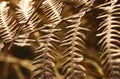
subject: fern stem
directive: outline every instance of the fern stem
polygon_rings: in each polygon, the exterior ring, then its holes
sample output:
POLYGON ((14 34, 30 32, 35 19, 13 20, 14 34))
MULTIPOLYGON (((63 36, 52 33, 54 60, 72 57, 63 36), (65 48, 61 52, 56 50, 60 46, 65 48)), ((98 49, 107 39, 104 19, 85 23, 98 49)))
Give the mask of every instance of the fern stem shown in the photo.
MULTIPOLYGON (((47 57, 47 53, 51 53, 47 51, 50 51, 48 50, 49 46, 48 48, 49 45, 47 44, 49 44, 51 40, 50 40, 52 36, 54 28, 55 28, 55 24, 53 24, 51 29, 49 31, 51 32, 48 34, 48 38, 45 40, 47 41, 45 47, 46 49, 44 53, 46 53, 44 55, 45 59, 44 57, 44 62, 43 63, 47 62, 45 60, 47 57)), ((45 66, 46 66, 44 63, 44 75, 45 79, 47 79, 46 76, 45 72, 46 70, 45 66)))
MULTIPOLYGON (((75 65, 74 61, 75 55, 74 56, 75 48, 76 44, 75 43, 77 35, 79 25, 81 25, 79 24, 81 23, 77 23, 74 29, 75 29, 75 31, 73 35, 72 42, 72 51, 71 49, 72 53, 71 52, 72 56, 72 59, 71 57, 72 65, 71 66, 72 70, 70 71, 73 71, 72 76, 73 74, 73 78, 71 79, 74 79, 75 75, 74 77, 74 63, 75 65)), ((79 18, 78 21, 79 22, 81 21, 81 18, 79 18)))

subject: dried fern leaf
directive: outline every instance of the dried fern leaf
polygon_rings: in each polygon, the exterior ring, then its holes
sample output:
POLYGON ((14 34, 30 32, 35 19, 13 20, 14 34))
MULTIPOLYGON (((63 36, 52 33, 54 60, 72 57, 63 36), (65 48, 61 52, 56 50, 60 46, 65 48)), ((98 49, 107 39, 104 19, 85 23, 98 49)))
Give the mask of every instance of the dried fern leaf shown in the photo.
POLYGON ((82 12, 71 16, 67 18, 65 18, 66 20, 67 21, 71 23, 72 23, 72 25, 65 27, 70 30, 64 35, 66 35, 61 45, 62 46, 70 46, 64 51, 63 55, 62 60, 63 58, 63 62, 61 68, 62 66, 62 73, 65 74, 64 77, 64 79, 84 79, 85 75, 85 68, 81 65, 80 64, 81 60, 82 62, 84 58, 83 58, 82 54, 84 53, 84 49, 86 49, 84 41, 85 37, 84 33, 81 32, 86 31, 88 31, 88 29, 81 27, 80 26, 81 22, 81 18, 83 17, 86 12, 82 12))
POLYGON ((60 15, 62 11, 63 6, 63 2, 60 0, 45 0, 42 4, 41 8, 46 16, 50 22, 61 21, 61 16, 60 15))
POLYGON ((55 63, 55 58, 57 54, 56 53, 56 49, 52 43, 53 42, 59 42, 59 41, 58 37, 54 34, 55 32, 59 31, 59 29, 55 29, 56 25, 57 24, 52 24, 54 23, 50 24, 46 24, 43 26, 44 28, 40 30, 46 34, 42 36, 39 38, 40 45, 37 49, 36 52, 38 55, 34 60, 33 65, 37 66, 36 67, 33 71, 34 71, 34 73, 33 77, 36 79, 55 79, 56 75, 55 71, 54 73, 55 63))
MULTIPOLYGON (((104 13, 97 18, 103 18, 104 20, 105 21, 101 22, 100 27, 98 29, 99 31, 103 31, 99 34, 97 34, 97 36, 101 36, 102 38, 99 42, 100 45, 101 43, 101 47, 103 51, 103 53, 101 57, 103 59, 102 62, 103 69, 107 78, 112 79, 118 79, 120 78, 120 74, 119 69, 120 71, 119 65, 120 67, 120 63, 119 59, 120 61, 119 55, 120 57, 120 29, 119 31, 120 27, 120 21, 119 23, 120 15, 120 4, 114 4, 117 2, 111 2, 110 5, 105 5, 98 7, 101 9, 105 10, 106 13, 104 13)), ((105 4, 107 4, 106 2, 105 4)))
POLYGON ((32 42, 36 40, 30 39, 29 40, 30 33, 34 32, 36 30, 36 26, 40 23, 41 19, 40 21, 38 14, 36 13, 33 14, 33 13, 35 10, 34 6, 32 5, 34 5, 34 1, 32 0, 21 0, 18 5, 19 8, 17 8, 18 17, 19 21, 19 23, 23 25, 21 28, 23 33, 23 34, 18 36, 17 41, 16 39, 14 44, 18 45, 19 46, 30 46, 30 43, 28 42, 32 42), (32 18, 31 16, 32 14, 32 18))
POLYGON ((21 0, 18 5, 19 8, 17 8, 18 17, 19 21, 20 24, 24 24, 28 21, 28 20, 30 16, 31 18, 29 22, 27 24, 27 26, 25 25, 22 27, 22 29, 24 32, 33 31, 35 30, 35 28, 38 24, 38 22, 39 24, 41 20, 39 20, 39 17, 37 13, 35 13, 32 17, 31 16, 35 9, 33 5, 34 5, 34 1, 32 0, 21 0))
POLYGON ((15 23, 17 22, 12 20, 12 16, 8 14, 10 13, 8 13, 9 11, 9 7, 7 7, 7 3, 8 2, 4 1, 0 3, 0 37, 4 40, 2 41, 6 43, 12 41, 13 39, 16 35, 16 30, 19 28, 16 28, 17 23, 15 23))
POLYGON ((55 66, 55 57, 57 56, 56 51, 56 49, 52 43, 53 42, 57 42, 58 44, 59 40, 58 37, 53 33, 61 30, 59 29, 55 29, 55 28, 61 21, 61 17, 60 15, 62 10, 63 2, 62 4, 61 0, 45 0, 42 4, 41 9, 42 7, 43 12, 44 12, 48 19, 51 23, 47 24, 46 23, 40 31, 45 33, 45 35, 43 35, 43 36, 39 38, 40 45, 37 49, 36 51, 38 55, 34 60, 33 64, 37 66, 36 67, 33 71, 34 71, 34 73, 33 77, 37 79, 54 79, 56 78, 56 74, 54 70, 55 66))

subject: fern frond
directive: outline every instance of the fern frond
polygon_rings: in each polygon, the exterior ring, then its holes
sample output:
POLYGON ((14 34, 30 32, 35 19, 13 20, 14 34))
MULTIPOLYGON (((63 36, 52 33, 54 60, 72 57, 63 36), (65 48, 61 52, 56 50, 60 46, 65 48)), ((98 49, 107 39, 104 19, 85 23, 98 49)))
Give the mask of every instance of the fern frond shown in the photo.
POLYGON ((7 7, 7 2, 4 1, 0 3, 0 37, 4 40, 2 41, 6 43, 12 41, 13 39, 16 35, 16 30, 19 28, 16 28, 17 23, 15 22, 17 21, 12 21, 12 17, 13 16, 9 15, 9 7, 7 7))
POLYGON ((61 16, 60 15, 62 11, 63 3, 61 0, 45 0, 42 4, 42 6, 41 7, 44 13, 50 22, 61 21, 61 16))
POLYGON ((33 64, 37 66, 36 67, 34 71, 35 75, 34 73, 34 78, 39 79, 55 79, 56 74, 55 74, 54 70, 55 66, 55 61, 56 51, 55 53, 56 49, 52 43, 53 42, 59 42, 59 41, 58 37, 53 33, 59 31, 59 29, 55 29, 56 25, 56 24, 51 23, 53 24, 48 24, 44 25, 44 27, 41 31, 45 33, 45 36, 44 34, 41 38, 40 36, 39 43, 40 41, 40 47, 38 47, 36 51, 38 55, 34 60, 33 64))
POLYGON ((105 12, 97 18, 103 18, 104 20, 100 25, 100 27, 98 29, 99 31, 102 30, 102 32, 96 36, 101 36, 102 38, 99 42, 100 45, 101 43, 101 47, 103 51, 103 53, 101 57, 103 59, 102 63, 103 69, 105 73, 108 78, 109 79, 119 79, 120 77, 120 60, 119 62, 120 58, 119 59, 120 55, 120 46, 119 48, 120 42, 120 21, 119 23, 120 15, 120 4, 115 4, 116 2, 115 3, 111 2, 111 4, 106 6, 107 5, 100 6, 99 8, 104 10, 107 12, 105 12))
POLYGON ((42 29, 41 28, 41 32, 43 32, 46 34, 42 36, 42 38, 41 36, 39 40, 40 44, 40 48, 39 46, 36 51, 38 54, 38 55, 34 60, 33 64, 37 66, 36 67, 34 70, 34 75, 33 77, 37 79, 54 79, 56 78, 56 74, 54 70, 55 68, 55 58, 57 54, 56 53, 56 49, 53 44, 52 42, 59 42, 59 41, 58 37, 53 33, 58 31, 61 29, 55 29, 55 28, 61 21, 62 20, 60 15, 62 10, 63 2, 60 0, 45 0, 42 4, 42 6, 41 7, 46 16, 51 23, 44 25, 42 29))
POLYGON ((33 42, 35 40, 29 39, 30 33, 34 32, 36 30, 36 26, 40 23, 41 19, 40 21, 38 14, 36 13, 33 14, 33 13, 35 10, 34 5, 33 7, 34 3, 33 0, 21 0, 18 5, 19 8, 17 10, 18 15, 19 23, 22 24, 22 27, 21 27, 23 34, 18 36, 17 40, 16 38, 14 45, 15 44, 19 46, 30 46, 29 42, 33 42), (32 18, 31 16, 32 14, 32 18))
POLYGON ((65 75, 64 79, 84 79, 85 74, 85 70, 83 66, 80 64, 83 60, 84 59, 82 54, 84 53, 85 45, 84 41, 85 37, 84 33, 81 32, 86 31, 88 31, 88 29, 81 27, 80 26, 81 22, 81 18, 83 17, 86 12, 83 12, 79 13, 75 15, 69 16, 71 17, 66 18, 66 22, 67 21, 71 23, 72 23, 72 25, 65 27, 69 29, 70 29, 66 34, 66 35, 63 41, 62 46, 70 46, 64 51, 63 56, 63 62, 62 66, 63 70, 62 68, 62 73, 65 73, 65 75))
POLYGON ((25 32, 30 31, 34 31, 36 26, 37 26, 39 22, 40 22, 39 17, 37 13, 35 13, 32 17, 31 16, 35 9, 33 5, 34 5, 34 1, 32 0, 21 0, 19 4, 18 5, 19 8, 17 10, 19 22, 20 24, 24 24, 28 21, 28 20, 30 16, 31 18, 29 22, 27 24, 27 26, 25 25, 22 27, 22 30, 25 32))

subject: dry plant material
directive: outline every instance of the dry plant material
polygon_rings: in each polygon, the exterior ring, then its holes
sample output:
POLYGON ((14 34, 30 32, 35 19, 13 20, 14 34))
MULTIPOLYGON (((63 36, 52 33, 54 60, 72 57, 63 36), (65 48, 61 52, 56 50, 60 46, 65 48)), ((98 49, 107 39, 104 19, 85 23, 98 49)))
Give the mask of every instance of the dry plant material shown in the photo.
MULTIPOLYGON (((11 52, 13 46, 17 46, 23 48, 27 47, 36 48, 33 50, 35 55, 37 56, 33 59, 32 64, 28 61, 15 58, 10 55, 6 56, 7 61, 6 62, 1 54, 0 62, 5 62, 11 64, 16 71, 18 74, 19 78, 25 78, 22 72, 21 72, 19 67, 21 66, 29 70, 33 69, 32 72, 32 77, 35 79, 91 79, 120 79, 120 2, 117 0, 101 0, 102 2, 98 5, 99 0, 40 0, 38 4, 36 0, 21 0, 16 4, 15 10, 17 11, 13 12, 18 16, 13 16, 11 13, 11 7, 9 7, 10 1, 1 1, 0 4, 0 51, 6 53, 11 52), (92 38, 89 39, 88 37, 93 31, 98 32, 96 38, 101 38, 97 41, 101 48, 97 48, 95 42, 93 46, 88 45, 92 38), (95 57, 97 52, 97 57, 100 56, 98 52, 102 52, 100 57, 100 59, 95 57), (86 52, 87 49, 91 50, 94 53, 86 52), (91 17, 98 18, 98 19, 91 20, 91 17), (99 22, 99 28, 95 27, 99 22), (91 25, 93 24, 91 21, 95 22, 96 25, 91 25), (102 62, 100 66, 98 61, 102 62), (91 54, 95 55, 95 56, 89 55, 91 54), (98 22, 96 24, 96 21, 100 21, 98 22), (86 34, 89 32, 90 34, 86 34), (92 20, 89 22, 87 21, 92 20), (101 74, 103 74, 104 71, 104 75, 101 74), (102 71, 103 68, 103 72, 102 71)), ((94 34, 94 38, 95 36, 97 34, 94 34)))

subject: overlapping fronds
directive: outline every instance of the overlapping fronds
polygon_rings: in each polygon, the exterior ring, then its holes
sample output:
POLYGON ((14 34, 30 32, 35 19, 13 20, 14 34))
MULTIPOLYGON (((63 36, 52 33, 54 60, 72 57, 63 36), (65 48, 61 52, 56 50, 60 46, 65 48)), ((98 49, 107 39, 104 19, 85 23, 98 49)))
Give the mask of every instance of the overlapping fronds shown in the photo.
POLYGON ((0 36, 3 40, 3 42, 8 42, 12 41, 12 40, 16 35, 16 29, 17 31, 16 25, 17 25, 16 21, 12 21, 12 17, 9 13, 9 7, 7 7, 7 2, 4 1, 0 3, 0 36))
POLYGON ((108 79, 119 79, 120 77, 120 46, 119 48, 120 42, 120 21, 119 23, 120 19, 120 4, 115 4, 116 2, 116 0, 110 0, 115 2, 110 2, 103 4, 98 7, 99 8, 104 10, 104 14, 103 12, 98 18, 103 18, 104 20, 105 21, 101 22, 99 29, 98 27, 99 32, 101 30, 103 31, 99 34, 97 35, 102 37, 100 41, 99 40, 99 44, 101 44, 101 47, 103 51, 103 53, 101 57, 103 59, 102 63, 103 69, 104 70, 106 75, 108 79))
POLYGON ((61 16, 60 15, 62 11, 63 7, 63 2, 60 0, 45 0, 42 4, 41 8, 46 16, 50 22, 61 21, 61 16))
POLYGON ((81 22, 81 18, 84 16, 85 12, 82 12, 71 16, 67 18, 66 17, 66 21, 67 21, 73 24, 66 27, 66 28, 70 30, 67 32, 65 37, 62 43, 62 46, 70 46, 64 51, 63 55, 62 59, 63 57, 62 72, 63 73, 65 73, 64 79, 84 79, 85 74, 85 70, 83 66, 80 64, 84 59, 82 54, 84 53, 85 45, 84 41, 85 37, 84 33, 82 32, 84 31, 88 31, 88 29, 81 27, 80 26, 81 22))
POLYGON ((27 24, 22 27, 22 30, 25 32, 30 31, 34 31, 36 26, 37 26, 39 22, 40 22, 39 17, 37 13, 34 13, 33 17, 32 15, 32 18, 31 16, 34 11, 35 9, 33 5, 34 5, 34 4, 33 0, 21 0, 19 4, 18 5, 19 8, 17 9, 18 11, 17 10, 18 15, 19 23, 24 24, 27 22, 30 16, 31 18, 27 24), (27 25, 27 26, 26 27, 26 25, 27 25))
POLYGON ((40 23, 40 20, 38 15, 35 11, 34 15, 33 13, 35 10, 34 5, 33 7, 34 3, 33 0, 21 0, 19 4, 18 5, 19 8, 17 9, 18 11, 17 10, 18 15, 19 23, 22 24, 21 31, 24 33, 21 35, 19 35, 17 41, 16 39, 14 44, 18 45, 19 46, 30 46, 29 42, 35 41, 31 39, 29 39, 29 37, 30 33, 35 31, 36 26, 40 23), (27 31, 27 35, 26 33, 27 31))
POLYGON ((36 67, 34 70, 34 78, 39 79, 55 79, 56 75, 55 71, 54 73, 55 65, 55 58, 57 54, 56 53, 56 49, 53 44, 53 42, 57 42, 57 43, 59 42, 59 38, 54 34, 55 32, 60 31, 60 29, 56 29, 56 26, 60 23, 62 19, 61 20, 61 15, 60 15, 62 11, 63 2, 60 0, 45 0, 42 4, 42 6, 40 7, 43 11, 47 18, 50 22, 49 24, 45 24, 41 30, 41 32, 45 33, 44 34, 43 36, 39 38, 40 47, 38 47, 36 51, 38 55, 34 60, 33 64, 37 66, 36 67))
MULTIPOLYGON (((10 3, 11 8, 12 7, 11 11, 14 13, 15 9, 13 8, 15 7, 17 11, 14 18, 15 18, 19 21, 14 20, 10 13, 9 8, 7 5, 11 0, 7 2, 5 1, 0 1, 0 52, 12 52, 16 46, 21 46, 20 48, 24 48, 24 46, 30 46, 37 49, 35 51, 37 56, 34 58, 33 63, 34 67, 33 71, 33 75, 32 75, 34 79, 87 79, 91 78, 96 79, 120 79, 120 5, 120 1, 116 0, 100 0, 95 0, 40 0, 19 0, 20 2, 18 4, 10 3), (99 50, 99 46, 95 46, 97 41, 95 36, 94 36, 97 27, 93 26, 97 25, 100 21, 102 21, 98 28, 98 32, 97 37, 98 35, 100 39, 99 43, 101 51, 99 50), (89 40, 89 39, 85 41, 86 37, 85 32, 89 31, 87 28, 93 29, 92 30, 87 36, 87 38, 91 38, 91 35, 93 40, 89 40), (100 54, 101 56, 101 66, 99 65, 99 61, 97 58, 100 54), (98 17, 99 21, 99 22, 96 19, 97 12, 102 12, 98 17), (89 47, 90 52, 86 54, 85 51, 87 50, 86 47, 89 47), (39 22, 41 21, 40 16, 43 19, 41 23, 39 22), (98 54, 100 53, 96 53, 102 51, 104 53, 98 54), (86 58, 86 61, 84 61, 84 54, 86 58), (61 35, 65 33, 65 37, 61 35), (34 1, 39 3, 34 4, 34 1), (16 7, 12 5, 11 4, 17 5, 16 7), (42 25, 39 28, 38 25, 42 25), (62 41, 63 42, 58 41, 61 39, 62 41), (103 71, 105 72, 105 77, 104 75, 103 71), (58 28, 63 28, 65 29, 60 29, 58 28), (15 44, 14 47, 13 46, 12 48, 13 44, 15 44), (32 42, 32 45, 29 43, 32 42), (87 43, 87 46, 84 44, 87 43), (96 13, 95 15, 94 17, 94 13, 96 13), (103 70, 102 72, 102 68, 103 66, 103 70), (88 27, 86 28, 84 26, 88 27), (98 6, 96 7, 93 6, 98 6), (65 12, 70 12, 68 13, 65 12), (66 26, 65 28, 63 27, 66 26), (91 69, 96 69, 94 70, 91 69), (85 75, 87 74, 88 76, 85 75)), ((3 62, 8 63, 7 60, 6 55, 4 56, 0 65, 5 66, 3 62)), ((13 65, 11 67, 14 65, 20 66, 23 65, 28 65, 25 63, 21 64, 17 63, 16 64, 12 63, 9 64, 13 65)), ((20 75, 17 72, 18 76, 20 75)), ((4 76, 4 72, 2 75, 4 76)), ((5 78, 9 78, 9 75, 8 77, 5 78)), ((16 60, 17 61, 20 59, 16 60)), ((18 50, 19 51, 19 47, 18 50)))
POLYGON ((45 36, 44 34, 41 38, 40 36, 39 43, 40 41, 40 47, 37 48, 36 52, 38 55, 34 60, 33 64, 37 66, 36 67, 34 70, 34 78, 39 79, 55 79, 56 73, 54 72, 55 64, 56 49, 52 43, 53 42, 59 42, 59 41, 58 37, 53 33, 58 31, 61 29, 55 29, 56 24, 51 23, 53 24, 48 24, 44 25, 44 27, 41 31, 45 33, 45 36))

